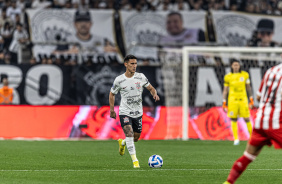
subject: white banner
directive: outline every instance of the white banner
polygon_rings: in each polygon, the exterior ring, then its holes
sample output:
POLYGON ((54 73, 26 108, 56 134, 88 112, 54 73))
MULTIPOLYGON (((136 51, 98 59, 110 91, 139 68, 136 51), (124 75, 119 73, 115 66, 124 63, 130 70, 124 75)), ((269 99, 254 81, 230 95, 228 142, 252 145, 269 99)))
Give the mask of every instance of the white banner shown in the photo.
POLYGON ((52 54, 59 56, 63 55, 66 57, 77 57, 79 53, 82 53, 83 60, 87 60, 91 58, 93 62, 108 62, 116 57, 118 57, 114 39, 113 14, 113 10, 92 10, 88 12, 80 12, 73 9, 71 10, 45 9, 47 10, 27 10, 28 13, 31 31, 31 38, 35 45, 33 48, 33 52, 36 57, 50 56, 52 54), (51 45, 41 44, 38 42, 48 42, 64 41, 76 43, 76 45, 51 45))
MULTIPOLYGON (((212 14, 214 24, 217 37, 217 42, 221 44, 226 44, 232 46, 247 46, 253 38, 253 41, 260 39, 256 32, 259 30, 263 31, 268 32, 272 30, 272 24, 273 26, 273 36, 271 33, 270 38, 272 41, 274 46, 276 46, 282 42, 282 38, 280 34, 282 30, 282 18, 279 16, 270 16, 249 14, 245 13, 220 11, 213 11, 212 14)), ((252 46, 256 46, 260 44, 256 44, 252 46)))
POLYGON ((200 40, 199 35, 201 31, 201 35, 205 35, 206 28, 205 23, 205 18, 206 12, 190 12, 182 11, 178 12, 180 16, 176 15, 169 15, 169 13, 164 11, 150 12, 122 11, 121 12, 121 17, 124 34, 125 41, 128 52, 137 56, 140 58, 147 59, 155 60, 157 57, 157 47, 135 46, 136 43, 143 44, 150 44, 154 45, 163 44, 197 44, 200 40))

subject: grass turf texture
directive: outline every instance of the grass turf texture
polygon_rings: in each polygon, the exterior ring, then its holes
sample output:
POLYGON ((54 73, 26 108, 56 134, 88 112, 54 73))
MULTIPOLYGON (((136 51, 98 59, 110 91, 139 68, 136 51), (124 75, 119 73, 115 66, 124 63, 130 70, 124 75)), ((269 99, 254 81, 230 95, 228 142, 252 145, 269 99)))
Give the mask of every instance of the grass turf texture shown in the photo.
MULTIPOLYGON (((133 169, 132 161, 126 149, 125 156, 120 156, 118 152, 118 145, 117 141, 22 141, 6 140, 0 142, 0 184, 12 183, 19 184, 72 184, 103 183, 107 184, 116 183, 130 184, 135 183, 158 184, 171 183, 176 184, 180 183, 199 184, 220 184, 224 182, 234 161, 243 154, 246 142, 241 142, 240 146, 232 146, 233 142, 225 141, 200 141, 196 140, 186 141, 140 141, 136 143, 137 155, 141 168, 139 169, 133 169), (148 166, 148 158, 155 153, 161 155, 164 160, 164 166, 160 169, 153 169, 148 166)), ((282 162, 281 151, 271 148, 265 147, 255 162, 251 164, 238 181, 238 184, 282 183, 282 162)))

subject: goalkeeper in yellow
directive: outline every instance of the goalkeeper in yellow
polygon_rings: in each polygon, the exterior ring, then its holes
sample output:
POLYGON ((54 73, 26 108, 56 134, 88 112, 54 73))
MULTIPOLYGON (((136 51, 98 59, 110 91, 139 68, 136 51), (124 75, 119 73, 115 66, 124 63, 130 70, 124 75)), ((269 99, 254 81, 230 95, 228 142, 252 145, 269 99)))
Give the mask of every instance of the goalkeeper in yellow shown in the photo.
POLYGON ((224 78, 223 101, 223 108, 226 113, 227 110, 227 116, 231 118, 231 127, 233 132, 234 140, 234 145, 239 145, 240 142, 238 136, 238 132, 237 119, 238 117, 242 117, 246 123, 250 136, 252 132, 252 126, 250 120, 250 114, 249 107, 252 108, 254 103, 253 101, 252 92, 250 84, 249 74, 245 71, 241 71, 240 64, 241 63, 237 60, 233 59, 231 63, 231 72, 225 75, 224 78), (250 102, 248 105, 248 101, 247 93, 248 93, 250 102), (228 96, 228 108, 226 104, 227 102, 227 94, 228 96))

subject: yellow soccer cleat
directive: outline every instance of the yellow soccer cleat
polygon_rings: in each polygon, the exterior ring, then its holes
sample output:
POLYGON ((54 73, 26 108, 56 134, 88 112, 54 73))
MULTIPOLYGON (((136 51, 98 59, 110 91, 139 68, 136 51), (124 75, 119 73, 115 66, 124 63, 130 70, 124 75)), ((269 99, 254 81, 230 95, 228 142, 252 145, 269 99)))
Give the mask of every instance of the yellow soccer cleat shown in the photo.
POLYGON ((140 168, 139 161, 135 161, 134 163, 133 161, 133 167, 136 168, 140 168))
POLYGON ((230 183, 227 181, 226 181, 222 184, 232 184, 230 183))
POLYGON ((122 143, 123 139, 118 139, 119 148, 119 152, 121 156, 123 156, 125 152, 125 145, 122 145, 122 143))

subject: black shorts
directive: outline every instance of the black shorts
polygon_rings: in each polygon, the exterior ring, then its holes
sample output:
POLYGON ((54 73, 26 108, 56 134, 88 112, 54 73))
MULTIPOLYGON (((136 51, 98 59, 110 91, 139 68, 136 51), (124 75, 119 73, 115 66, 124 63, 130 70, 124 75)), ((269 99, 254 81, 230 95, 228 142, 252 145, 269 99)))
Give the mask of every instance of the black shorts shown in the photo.
POLYGON ((141 133, 142 131, 142 116, 135 118, 130 117, 126 115, 119 115, 120 119, 121 126, 124 127, 126 125, 131 125, 133 129, 133 131, 137 133, 141 133))

